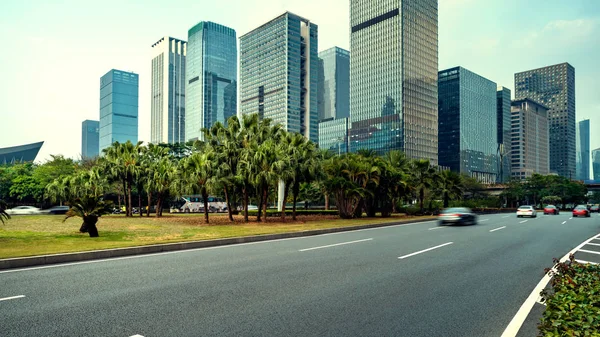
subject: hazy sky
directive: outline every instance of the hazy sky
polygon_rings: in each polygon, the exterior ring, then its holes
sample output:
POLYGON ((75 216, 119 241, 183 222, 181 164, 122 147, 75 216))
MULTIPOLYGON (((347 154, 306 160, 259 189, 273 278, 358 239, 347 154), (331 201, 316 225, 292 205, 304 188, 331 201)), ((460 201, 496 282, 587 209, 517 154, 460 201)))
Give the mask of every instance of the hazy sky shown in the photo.
MULTIPOLYGON (((81 122, 86 119, 99 119, 99 78, 112 68, 139 73, 140 80, 139 103, 139 139, 146 141, 150 140, 150 89, 151 45, 163 36, 171 36, 186 40, 188 29, 200 21, 209 20, 234 28, 239 36, 288 10, 311 20, 319 26, 319 51, 334 46, 349 48, 349 0, 305 0, 301 1, 271 0, 95 0, 1 0, 0 5, 0 33, 3 48, 0 55, 0 147, 10 146, 39 141, 46 141, 37 160, 43 160, 53 153, 78 158, 81 150, 81 122)), ((577 120, 591 118, 592 148, 600 148, 600 108, 600 66, 600 0, 439 0, 439 67, 443 69, 459 65, 513 90, 515 72, 568 61, 576 68, 577 120)))

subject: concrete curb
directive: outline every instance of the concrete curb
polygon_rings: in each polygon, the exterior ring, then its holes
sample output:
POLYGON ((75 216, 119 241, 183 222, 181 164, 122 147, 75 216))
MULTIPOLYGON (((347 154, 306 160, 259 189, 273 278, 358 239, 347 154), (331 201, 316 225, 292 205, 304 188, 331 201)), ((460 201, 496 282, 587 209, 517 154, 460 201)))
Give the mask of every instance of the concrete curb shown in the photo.
POLYGON ((333 233, 392 226, 432 221, 436 219, 430 218, 428 219, 417 219, 413 221, 400 221, 385 223, 314 230, 289 233, 273 234, 212 240, 153 245, 91 251, 72 253, 47 255, 28 257, 4 259, 0 259, 0 270, 36 266, 101 259, 106 259, 118 257, 174 251, 230 245, 290 238, 302 237, 333 233))

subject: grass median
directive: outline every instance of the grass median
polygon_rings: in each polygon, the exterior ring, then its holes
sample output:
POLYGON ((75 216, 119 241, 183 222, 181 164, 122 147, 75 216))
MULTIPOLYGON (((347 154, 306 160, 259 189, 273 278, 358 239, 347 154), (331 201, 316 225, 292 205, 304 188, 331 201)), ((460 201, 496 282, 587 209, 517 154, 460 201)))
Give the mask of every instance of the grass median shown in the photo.
POLYGON ((195 241, 258 235, 297 232, 311 230, 394 222, 409 222, 427 217, 410 217, 403 215, 395 215, 389 218, 369 218, 346 220, 331 216, 299 216, 297 221, 288 220, 285 224, 274 218, 268 218, 267 222, 257 222, 253 220, 247 224, 243 222, 241 216, 236 216, 235 223, 229 223, 226 215, 211 215, 210 224, 204 224, 203 215, 168 214, 161 218, 135 216, 131 218, 120 215, 103 216, 98 223, 100 238, 91 238, 85 233, 78 233, 82 220, 78 218, 71 218, 63 223, 64 216, 58 215, 14 216, 3 225, 0 224, 0 259, 61 253, 65 253, 156 244, 195 241))

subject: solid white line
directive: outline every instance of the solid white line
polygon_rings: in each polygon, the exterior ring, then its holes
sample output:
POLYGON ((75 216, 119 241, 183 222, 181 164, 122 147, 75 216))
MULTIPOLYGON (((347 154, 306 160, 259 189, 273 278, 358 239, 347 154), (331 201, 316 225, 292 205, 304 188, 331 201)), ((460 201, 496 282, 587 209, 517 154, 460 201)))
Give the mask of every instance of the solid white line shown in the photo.
MULTIPOLYGON (((541 291, 547 286, 551 278, 547 273, 540 281, 527 298, 513 318, 501 336, 502 337, 516 337, 525 320, 531 311, 537 300, 541 291)), ((570 255, 573 254, 582 247, 594 239, 598 238, 600 235, 596 235, 580 244, 561 258, 560 262, 564 262, 568 260, 570 255)), ((555 270, 554 266, 553 270, 555 270)))
POLYGON ((562 221, 562 224, 566 224, 567 222, 568 221, 564 221, 563 223, 562 221))
POLYGON ((16 296, 8 297, 4 298, 0 298, 0 301, 12 300, 13 299, 23 298, 26 296, 24 295, 20 295, 16 296))
POLYGON ((362 242, 369 241, 373 240, 373 238, 370 238, 368 239, 357 240, 353 241, 340 243, 322 246, 309 248, 298 250, 301 252, 309 251, 314 250, 320 249, 333 247, 338 246, 351 244, 358 243, 362 242))
POLYGON ((586 245, 599 246, 600 246, 600 244, 594 243, 589 243, 586 245))
POLYGON ((600 263, 595 262, 591 262, 583 260, 577 259, 574 260, 577 262, 583 264, 588 264, 597 265, 600 263))
POLYGON ((600 255, 600 252, 596 251, 587 250, 583 249, 579 249, 581 250, 578 250, 578 252, 581 252, 593 254, 600 255))
POLYGON ((427 230, 432 230, 443 229, 447 227, 433 227, 435 228, 430 228, 427 230))
POLYGON ((493 232, 504 229, 505 228, 507 227, 505 226, 501 227, 488 231, 490 232, 493 232))
POLYGON ((443 247, 449 245, 453 244, 453 242, 449 242, 447 243, 433 247, 426 249, 413 253, 399 257, 397 258, 399 259, 403 259, 420 254, 426 252, 443 247))
POLYGON ((530 221, 528 220, 524 220, 519 223, 524 223, 530 221))

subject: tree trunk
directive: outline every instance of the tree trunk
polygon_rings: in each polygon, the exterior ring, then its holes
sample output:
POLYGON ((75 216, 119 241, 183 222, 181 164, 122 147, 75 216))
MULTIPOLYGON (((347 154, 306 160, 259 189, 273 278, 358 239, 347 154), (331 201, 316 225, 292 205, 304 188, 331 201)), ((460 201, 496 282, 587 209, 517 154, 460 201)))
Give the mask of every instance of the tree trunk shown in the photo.
POLYGON ((160 217, 161 215, 159 211, 159 210, 162 206, 162 193, 160 193, 157 195, 157 199, 156 208, 155 217, 160 217))
POLYGON ((126 215, 127 217, 128 215, 128 211, 129 207, 127 201, 126 193, 127 189, 127 184, 125 179, 124 178, 122 182, 123 186, 123 203, 125 207, 126 215))
POLYGON ((147 217, 150 217, 150 209, 152 198, 152 193, 150 192, 148 192, 148 197, 147 208, 146 213, 147 217))
POLYGON ((281 216, 281 221, 284 222, 286 221, 286 201, 288 196, 288 192, 289 186, 286 182, 284 185, 284 196, 282 205, 281 216))
POLYGON ((85 221, 84 221, 81 226, 79 230, 82 233, 87 233, 88 231, 88 227, 85 221))
POLYGON ((257 206, 258 210, 257 215, 257 221, 260 222, 262 221, 261 217, 262 215, 261 208, 262 210, 263 198, 263 194, 261 190, 259 190, 258 193, 259 197, 259 201, 257 206))
POLYGON ((449 197, 447 192, 445 192, 444 195, 444 208, 448 208, 449 206, 449 197))
POLYGON ((424 188, 421 188, 419 192, 420 210, 421 214, 423 213, 424 209, 424 188))
POLYGON ((296 213, 297 207, 297 200, 299 193, 299 183, 295 182, 292 189, 293 197, 293 203, 292 218, 295 222, 297 219, 296 213))
POLYGON ((226 201, 226 205, 228 212, 229 221, 232 222, 234 222, 230 199, 229 200, 229 195, 227 187, 224 187, 224 192, 226 201))
POLYGON ((141 193, 142 192, 138 191, 138 195, 139 209, 139 214, 141 218, 143 216, 142 205, 142 198, 141 193))
MULTIPOLYGON (((268 201, 268 194, 269 188, 268 184, 265 184, 263 189, 264 199, 264 220, 266 223, 267 219, 267 215, 268 201)), ((260 208, 259 211, 260 213, 260 208)))
POLYGON ((244 220, 246 223, 249 222, 248 213, 248 194, 247 187, 244 187, 243 190, 243 200, 244 216, 244 220))
POLYGON ((209 213, 208 204, 208 194, 205 187, 202 188, 202 193, 204 208, 205 223, 208 224, 209 222, 209 216, 208 211, 209 213))
POLYGON ((330 203, 329 194, 327 193, 324 194, 325 200, 325 210, 330 210, 330 203))
POLYGON ((84 223, 86 226, 90 237, 99 237, 99 234, 97 229, 96 224, 98 220, 98 216, 92 215, 88 215, 90 216, 84 216, 84 223))
POLYGON ((132 186, 131 182, 128 182, 127 188, 128 200, 128 204, 129 206, 127 210, 129 212, 127 212, 129 217, 133 216, 132 197, 132 186))

